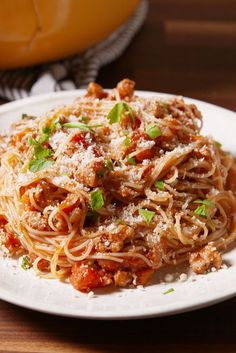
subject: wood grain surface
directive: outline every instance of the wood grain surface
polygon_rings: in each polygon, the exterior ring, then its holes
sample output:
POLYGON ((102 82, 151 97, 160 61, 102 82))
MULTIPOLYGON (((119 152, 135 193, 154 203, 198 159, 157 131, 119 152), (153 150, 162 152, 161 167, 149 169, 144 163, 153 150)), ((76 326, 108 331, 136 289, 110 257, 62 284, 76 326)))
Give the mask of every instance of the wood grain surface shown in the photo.
MULTIPOLYGON (((184 95, 214 103, 236 111, 236 0, 152 0, 147 21, 133 42, 120 59, 101 70, 97 81, 107 87, 112 87, 116 82, 124 77, 129 77, 137 81, 137 88, 184 95)), ((151 352, 170 353, 193 353, 197 352, 228 353, 236 353, 236 320, 234 314, 236 307, 236 298, 206 309, 170 317, 155 319, 113 322, 109 321, 90 321, 56 317, 28 310, 0 301, 0 353, 38 352, 53 353, 93 353, 106 352, 120 353, 128 352, 147 353, 151 352)))

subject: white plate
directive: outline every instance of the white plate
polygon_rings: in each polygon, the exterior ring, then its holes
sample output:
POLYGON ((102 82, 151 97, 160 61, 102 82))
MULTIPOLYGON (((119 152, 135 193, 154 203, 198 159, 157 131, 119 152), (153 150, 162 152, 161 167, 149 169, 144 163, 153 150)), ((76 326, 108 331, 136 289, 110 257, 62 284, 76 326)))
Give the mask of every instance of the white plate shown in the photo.
MULTIPOLYGON (((74 290, 70 284, 61 282, 57 280, 46 280, 37 278, 32 270, 26 271, 21 269, 19 262, 11 259, 0 259, 0 298, 11 303, 32 309, 53 314, 84 318, 109 319, 117 319, 138 318, 168 315, 191 310, 216 303, 232 297, 236 294, 236 248, 224 254, 224 261, 229 265, 229 269, 224 269, 204 275, 194 276, 190 274, 187 282, 179 282, 177 273, 171 284, 161 284, 160 280, 164 278, 167 269, 159 271, 153 284, 143 290, 139 289, 107 290, 99 290, 92 299, 87 295, 74 290), (164 295, 163 293, 170 288, 174 288, 174 292, 164 295)), ((64 103, 71 103, 76 96, 80 95, 84 91, 69 91, 38 96, 7 104, 0 107, 0 127, 5 129, 14 121, 19 119, 22 113, 39 115, 51 108, 64 103)), ((204 102, 186 98, 187 103, 195 103, 204 115, 204 124, 203 133, 213 135, 215 139, 223 143, 223 147, 236 155, 235 135, 236 131, 236 113, 204 102)), ((154 92, 143 92, 138 93, 147 96, 154 96, 154 92)), ((157 96, 167 96, 161 93, 157 96)), ((179 273, 184 270, 180 268, 179 273)))

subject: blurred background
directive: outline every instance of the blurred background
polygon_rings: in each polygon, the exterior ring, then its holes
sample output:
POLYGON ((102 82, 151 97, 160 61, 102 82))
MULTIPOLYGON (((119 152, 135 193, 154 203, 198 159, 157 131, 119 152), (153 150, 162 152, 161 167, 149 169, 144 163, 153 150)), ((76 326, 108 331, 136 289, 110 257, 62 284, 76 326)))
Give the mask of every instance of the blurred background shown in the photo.
POLYGON ((236 110, 236 101, 235 97, 236 87, 236 0, 150 0, 147 19, 141 30, 123 56, 115 62, 101 70, 97 80, 105 86, 110 86, 124 76, 129 76, 135 80, 139 89, 143 89, 184 95, 208 101, 236 110))
POLYGON ((131 0, 92 0, 85 1, 75 0, 0 0, 0 47, 1 51, 0 68, 0 97, 7 99, 17 99, 25 96, 53 90, 72 89, 85 86, 89 81, 94 79, 105 87, 111 87, 124 77, 128 77, 136 81, 137 89, 150 90, 178 94, 201 99, 236 110, 236 102, 234 98, 236 85, 236 0, 151 0, 147 1, 131 0), (33 68, 6 71, 4 68, 33 65, 33 68), (30 33, 31 37, 27 56, 24 42, 30 33), (67 59, 57 61, 57 66, 45 62, 62 58, 69 54, 67 59), (106 44, 106 50, 97 47, 97 42, 106 44), (123 32, 116 31, 123 25, 123 32), (38 24, 36 30, 34 20, 38 24), (107 45, 106 38, 110 38, 107 45), (43 61, 45 65, 38 65, 43 61))

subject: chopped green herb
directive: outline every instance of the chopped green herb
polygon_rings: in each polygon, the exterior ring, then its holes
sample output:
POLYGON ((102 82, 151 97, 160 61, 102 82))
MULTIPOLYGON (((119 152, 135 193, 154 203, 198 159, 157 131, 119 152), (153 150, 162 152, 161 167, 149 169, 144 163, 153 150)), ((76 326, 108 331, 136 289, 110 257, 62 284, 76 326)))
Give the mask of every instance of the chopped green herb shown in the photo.
POLYGON ((129 116, 133 124, 135 123, 134 115, 133 114, 131 107, 125 102, 119 102, 118 104, 117 102, 109 113, 107 117, 109 121, 110 124, 119 123, 120 123, 122 118, 123 114, 128 113, 129 116))
POLYGON ((15 235, 18 239, 19 238, 19 234, 15 232, 15 235))
POLYGON ((125 141, 124 139, 124 144, 126 147, 130 146, 131 142, 131 140, 129 136, 126 136, 125 141))
POLYGON ((139 214, 143 217, 144 221, 148 224, 150 224, 155 214, 155 212, 147 210, 148 209, 140 209, 139 212, 139 214))
POLYGON ((47 148, 43 148, 42 145, 39 144, 35 146, 35 158, 37 159, 41 159, 49 157, 52 155, 52 150, 47 148))
POLYGON ((91 192, 91 206, 92 210, 97 210, 101 209, 104 205, 104 198, 101 190, 99 189, 97 189, 91 192))
POLYGON ((52 131, 53 133, 54 128, 56 127, 61 128, 62 126, 59 121, 59 118, 57 118, 53 121, 52 122, 50 126, 51 133, 52 131))
POLYGON ((120 225, 126 225, 126 223, 121 219, 117 218, 114 222, 115 224, 120 225))
POLYGON ((43 133, 47 135, 51 134, 52 132, 52 126, 54 126, 54 120, 49 127, 44 127, 42 130, 43 133))
POLYGON ((206 209, 206 206, 204 205, 200 205, 202 206, 197 207, 197 209, 195 209, 194 214, 198 215, 202 217, 206 218, 208 217, 208 213, 206 209))
POLYGON ((194 213, 202 217, 206 218, 208 217, 208 213, 207 208, 211 208, 214 207, 214 202, 209 199, 203 200, 197 199, 199 200, 196 200, 192 203, 201 204, 197 209, 195 209, 194 213))
POLYGON ((122 130, 122 131, 124 135, 128 135, 129 133, 129 131, 127 130, 122 130))
POLYGON ((115 163, 118 167, 122 167, 122 164, 120 160, 116 160, 115 163))
POLYGON ((88 125, 84 123, 76 122, 70 122, 72 123, 67 123, 63 124, 63 127, 72 128, 77 128, 81 130, 85 130, 92 131, 93 128, 101 127, 102 126, 101 124, 95 125, 88 125))
POLYGON ((111 170, 115 169, 113 168, 113 164, 111 160, 110 159, 106 159, 104 163, 105 167, 106 168, 110 170, 111 170))
POLYGON ((201 200, 202 199, 198 199, 193 202, 193 203, 200 204, 202 204, 206 206, 207 207, 214 207, 214 202, 209 199, 201 200))
POLYGON ((36 119, 36 116, 29 115, 29 114, 24 113, 21 115, 21 119, 24 120, 29 120, 36 119))
POLYGON ((67 173, 62 173, 61 176, 64 177, 68 177, 71 176, 67 173))
POLYGON ((157 188, 161 190, 164 190, 165 186, 164 181, 162 180, 157 180, 154 182, 154 186, 157 188))
POLYGON ((24 256, 22 259, 22 263, 21 265, 22 269, 27 270, 31 267, 30 264, 30 260, 28 256, 24 256))
POLYGON ((30 161, 29 166, 29 170, 34 173, 38 172, 39 171, 50 167, 53 162, 51 160, 41 159, 34 159, 30 161))
POLYGON ((122 103, 124 104, 124 107, 130 118, 133 124, 134 126, 135 124, 135 120, 132 109, 131 108, 126 102, 122 103))
POLYGON ((81 119, 82 122, 86 124, 88 124, 88 123, 90 119, 88 117, 82 116, 81 119))
POLYGON ((39 171, 49 167, 52 163, 52 161, 45 159, 52 156, 52 150, 47 148, 45 148, 41 145, 48 139, 49 134, 48 136, 45 132, 39 139, 38 141, 31 137, 28 140, 28 144, 34 146, 34 154, 35 158, 29 162, 29 170, 35 173, 39 171))
POLYGON ((216 141, 214 141, 216 146, 218 147, 216 148, 221 148, 222 146, 222 144, 220 142, 216 141))
POLYGON ((38 145, 38 143, 34 138, 30 137, 28 139, 28 144, 31 145, 36 145, 34 146, 38 145))
POLYGON ((96 172, 98 173, 96 173, 99 178, 103 178, 105 174, 105 168, 103 168, 98 171, 96 172))
POLYGON ((148 136, 152 139, 154 139, 162 134, 161 133, 161 132, 159 128, 158 128, 156 124, 149 124, 147 127, 146 132, 148 136))
POLYGON ((128 164, 132 165, 136 165, 136 163, 135 158, 127 156, 126 155, 126 160, 128 164))
POLYGON ((48 141, 49 137, 49 134, 47 133, 43 133, 38 140, 39 145, 40 144, 42 144, 47 141, 48 141))
POLYGON ((162 293, 165 295, 168 294, 175 291, 173 290, 175 289, 171 288, 166 291, 162 293))

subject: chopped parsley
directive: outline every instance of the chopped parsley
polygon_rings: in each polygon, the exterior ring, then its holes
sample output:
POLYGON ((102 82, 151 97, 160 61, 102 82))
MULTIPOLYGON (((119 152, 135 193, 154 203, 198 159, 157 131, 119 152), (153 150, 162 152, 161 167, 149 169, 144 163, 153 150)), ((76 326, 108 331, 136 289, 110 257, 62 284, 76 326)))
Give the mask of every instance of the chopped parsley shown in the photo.
POLYGON ((161 132, 159 128, 158 128, 156 124, 149 124, 147 127, 146 132, 148 136, 152 139, 154 139, 162 134, 161 133, 161 132))
POLYGON ((119 123, 120 123, 122 118, 123 114, 127 113, 129 116, 133 124, 135 123, 135 119, 131 108, 126 102, 119 102, 118 104, 117 102, 109 113, 107 117, 109 121, 110 124, 119 123))
POLYGON ((162 180, 157 180, 154 182, 154 186, 160 190, 164 190, 165 186, 164 181, 162 180))
POLYGON ((105 168, 103 168, 99 170, 98 169, 97 173, 96 173, 99 178, 103 178, 105 174, 105 170, 106 172, 105 168))
POLYGON ((115 160, 115 165, 119 167, 122 167, 122 164, 120 160, 115 160))
POLYGON ((65 123, 64 122, 63 127, 72 128, 77 128, 81 130, 83 130, 92 131, 94 127, 95 128, 103 126, 101 124, 95 125, 88 125, 84 123, 76 122, 68 122, 70 123, 65 123))
POLYGON ((92 191, 90 195, 91 195, 91 206, 92 210, 96 210, 94 211, 101 209, 104 205, 104 198, 101 190, 99 189, 95 189, 97 190, 92 191))
POLYGON ((43 158, 44 159, 34 159, 30 161, 29 166, 29 170, 34 173, 38 172, 39 171, 50 167, 53 162, 52 160, 47 160, 43 158))
POLYGON ((140 209, 139 212, 139 214, 143 217, 144 221, 148 224, 150 224, 155 214, 155 212, 147 210, 148 209, 140 209))
POLYGON ((127 130, 122 130, 122 131, 125 136, 129 134, 129 131, 127 130))
POLYGON ((104 163, 106 169, 107 168, 109 170, 113 170, 114 169, 113 166, 112 160, 108 159, 106 159, 104 163))
POLYGON ((22 113, 21 118, 23 120, 27 120, 36 119, 36 117, 25 113, 22 113))
POLYGON ((216 141, 214 141, 217 148, 221 148, 222 146, 222 144, 220 142, 216 141))
POLYGON ((174 292, 174 288, 171 288, 166 291, 162 293, 165 295, 173 292, 174 292))
POLYGON ((88 117, 82 116, 81 119, 82 122, 86 124, 88 124, 88 123, 90 119, 88 117))
POLYGON ((126 147, 130 146, 131 142, 131 140, 129 136, 126 136, 125 141, 124 139, 124 144, 126 147))
POLYGON ((193 203, 200 204, 202 204, 206 206, 207 207, 214 207, 214 202, 209 199, 201 200, 202 199, 198 199, 193 202, 193 203))
POLYGON ((30 261, 29 256, 24 256, 22 259, 22 263, 21 265, 22 269, 27 270, 31 267, 30 265, 30 261))
POLYGON ((41 136, 38 141, 37 141, 31 137, 28 140, 28 144, 34 146, 34 159, 30 161, 29 166, 29 170, 34 173, 47 168, 51 166, 52 162, 52 160, 45 159, 52 156, 52 150, 44 147, 43 146, 42 144, 49 138, 49 135, 44 132, 41 136))
POLYGON ((211 208, 214 207, 214 203, 210 200, 209 199, 203 200, 197 199, 199 200, 196 200, 192 203, 200 204, 200 206, 199 206, 195 209, 194 214, 198 215, 202 217, 206 218, 208 217, 208 213, 207 208, 211 208))
POLYGON ((126 223, 121 219, 117 218, 114 222, 115 224, 120 225, 126 225, 126 223))
POLYGON ((127 156, 126 159, 127 163, 131 165, 136 165, 136 163, 135 158, 127 156))
POLYGON ((47 148, 42 147, 42 146, 43 145, 39 144, 35 146, 35 158, 38 159, 43 159, 51 156, 52 154, 52 150, 47 148))
POLYGON ((53 131, 55 127, 61 128, 62 126, 59 121, 59 118, 56 118, 51 124, 50 128, 52 133, 52 131, 53 131))

